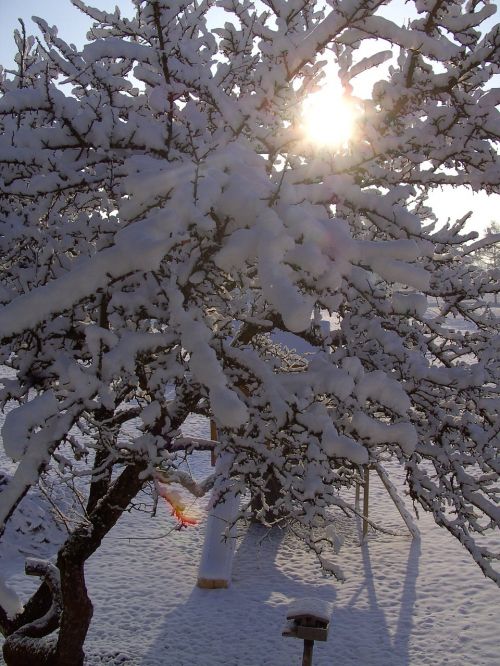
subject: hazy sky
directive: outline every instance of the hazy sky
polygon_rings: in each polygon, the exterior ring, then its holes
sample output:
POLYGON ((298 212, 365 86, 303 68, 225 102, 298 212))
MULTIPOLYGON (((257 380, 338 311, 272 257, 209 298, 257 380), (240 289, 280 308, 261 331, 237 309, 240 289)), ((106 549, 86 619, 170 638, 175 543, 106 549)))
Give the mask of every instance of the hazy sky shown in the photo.
MULTIPOLYGON (((23 18, 28 33, 39 34, 37 27, 31 20, 31 16, 37 16, 44 19, 51 25, 57 25, 61 36, 65 41, 81 46, 85 41, 86 32, 93 21, 71 4, 70 0, 0 0, 0 64, 7 66, 11 61, 16 50, 12 32, 19 27, 18 18, 23 18)), ((132 14, 133 4, 128 0, 84 0, 89 6, 93 6, 112 12, 117 4, 125 15, 132 14)))
MULTIPOLYGON (((68 0, 0 0, 0 64, 8 68, 16 51, 12 35, 15 28, 19 26, 17 19, 20 17, 24 19, 28 33, 37 34, 37 29, 29 17, 34 15, 42 17, 51 25, 57 25, 61 36, 67 41, 78 46, 84 44, 86 32, 91 24, 91 20, 74 7, 68 0)), ((463 188, 447 193, 436 193, 433 197, 433 206, 440 220, 445 221, 449 218, 453 220, 463 216, 467 211, 472 210, 474 214, 467 228, 482 231, 493 219, 500 220, 500 195, 488 196, 484 194, 474 194, 463 188)), ((126 13, 132 13, 132 3, 128 0, 88 0, 88 4, 96 6, 102 9, 111 10, 117 5, 126 13)), ((405 18, 405 4, 401 3, 398 13, 400 19, 405 18)), ((488 21, 490 25, 497 23, 499 19, 498 14, 488 21)), ((494 4, 498 5, 498 0, 494 4)))

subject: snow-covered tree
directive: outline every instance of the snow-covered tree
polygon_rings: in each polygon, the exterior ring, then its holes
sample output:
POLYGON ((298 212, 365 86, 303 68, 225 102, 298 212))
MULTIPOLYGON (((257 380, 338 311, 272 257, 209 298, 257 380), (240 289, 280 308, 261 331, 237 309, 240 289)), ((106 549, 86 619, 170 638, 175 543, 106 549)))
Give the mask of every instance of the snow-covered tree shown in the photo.
MULTIPOLYGON (((493 221, 486 229, 486 235, 474 244, 474 251, 471 253, 477 263, 484 269, 493 271, 493 279, 500 280, 500 223, 493 221)), ((498 294, 494 293, 494 303, 498 305, 498 294)))
POLYGON ((500 223, 493 221, 486 229, 484 240, 483 239, 484 245, 474 251, 474 257, 483 267, 488 268, 496 269, 500 268, 500 223))
MULTIPOLYGON (((488 537, 499 531, 498 483, 500 335, 486 297, 499 291, 498 279, 474 266, 464 219, 440 228, 426 199, 435 188, 499 191, 499 92, 488 85, 499 64, 500 30, 479 31, 496 8, 487 1, 417 0, 405 26, 390 18, 392 2, 377 0, 283 0, 243 1, 135 0, 135 17, 105 12, 71 1, 96 21, 84 49, 76 49, 39 18, 42 42, 18 33, 17 70, 2 73, 0 111, 1 362, 15 371, 15 379, 3 379, 2 402, 19 405, 9 412, 2 432, 5 452, 19 467, 1 493, 0 524, 4 527, 33 483, 50 467, 90 479, 86 512, 59 551, 56 564, 29 563, 46 581, 18 616, 0 609, 7 664, 81 664, 92 607, 85 588, 84 564, 147 480, 175 468, 176 451, 195 447, 178 430, 194 410, 213 417, 227 469, 218 486, 222 501, 226 490, 252 492, 247 511, 257 511, 262 519, 296 525, 327 568, 328 542, 313 530, 328 523, 332 504, 353 511, 339 491, 359 481, 363 466, 393 458, 405 465, 411 497, 465 545, 486 575, 500 583, 488 537), (354 137, 333 147, 314 145, 304 134, 303 102, 330 77, 337 77, 357 118, 354 137), (284 332, 313 347, 308 357, 292 354, 282 343, 284 332), (358 95, 355 81, 372 69, 372 91, 358 95), (427 297, 439 298, 440 308, 427 308, 427 297)), ((331 106, 332 125, 339 110, 331 106)))

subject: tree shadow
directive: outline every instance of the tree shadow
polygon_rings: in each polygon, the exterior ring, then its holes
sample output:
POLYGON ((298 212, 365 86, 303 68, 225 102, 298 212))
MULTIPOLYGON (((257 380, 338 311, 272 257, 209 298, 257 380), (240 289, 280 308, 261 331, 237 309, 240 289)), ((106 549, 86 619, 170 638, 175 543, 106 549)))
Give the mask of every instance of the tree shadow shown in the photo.
MULTIPOLYGON (((387 620, 386 612, 391 604, 387 599, 388 594, 384 594, 384 604, 382 608, 378 601, 369 540, 361 544, 361 556, 364 575, 361 583, 351 596, 346 604, 336 607, 333 617, 334 624, 330 639, 333 643, 335 648, 334 652, 341 664, 374 664, 383 663, 387 666, 409 666, 410 662, 409 646, 413 623, 413 615, 416 598, 416 583, 418 576, 418 566, 420 555, 420 539, 412 539, 409 546, 404 580, 400 597, 397 622, 387 620)), ((393 564, 389 557, 384 562, 384 567, 390 568, 393 564)), ((395 581, 387 579, 385 583, 394 587, 395 581)), ((360 524, 358 530, 361 537, 360 524)))
POLYGON ((336 600, 328 641, 316 644, 314 651, 314 666, 374 664, 383 663, 387 666, 410 666, 409 650, 420 547, 418 540, 413 540, 409 548, 397 619, 394 623, 394 603, 390 623, 386 617, 386 607, 378 602, 369 541, 361 546, 361 561, 363 569, 363 580, 344 604, 339 602, 337 592, 338 584, 323 576, 312 562, 312 556, 304 558, 303 545, 286 532, 278 529, 269 530, 258 525, 251 525, 239 543, 233 564, 232 583, 228 589, 212 590, 193 588, 188 598, 165 615, 153 642, 140 662, 141 666, 289 666, 300 663, 303 642, 281 637, 287 606, 291 599, 313 596, 332 602, 336 600))
POLYGON ((224 665, 259 666, 263 665, 284 666, 300 662, 302 651, 302 641, 282 638, 281 632, 285 623, 286 608, 291 599, 313 596, 333 602, 336 592, 330 580, 318 574, 311 583, 304 582, 301 571, 296 568, 300 560, 296 552, 294 561, 293 544, 288 543, 286 547, 290 553, 291 567, 278 567, 276 563, 278 553, 290 536, 281 529, 267 529, 259 525, 251 525, 238 546, 233 564, 232 583, 228 589, 207 590, 194 587, 187 601, 166 615, 158 637, 145 656, 140 666, 156 666, 167 664, 171 666, 193 666, 224 665), (178 656, 169 661, 168 653, 174 650, 177 656, 179 643, 183 645, 181 662, 178 656), (157 660, 160 654, 166 655, 164 661, 157 660))

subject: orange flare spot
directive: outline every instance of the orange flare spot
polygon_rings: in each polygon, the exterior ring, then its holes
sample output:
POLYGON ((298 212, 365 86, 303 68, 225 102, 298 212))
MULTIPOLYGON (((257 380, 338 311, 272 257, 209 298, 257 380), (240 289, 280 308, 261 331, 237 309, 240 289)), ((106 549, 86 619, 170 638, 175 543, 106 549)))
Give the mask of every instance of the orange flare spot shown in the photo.
POLYGON ((189 515, 187 512, 187 508, 179 492, 172 489, 167 489, 164 485, 157 482, 156 486, 158 494, 164 499, 171 508, 171 515, 175 517, 175 519, 179 521, 181 527, 193 526, 199 523, 195 517, 189 515))

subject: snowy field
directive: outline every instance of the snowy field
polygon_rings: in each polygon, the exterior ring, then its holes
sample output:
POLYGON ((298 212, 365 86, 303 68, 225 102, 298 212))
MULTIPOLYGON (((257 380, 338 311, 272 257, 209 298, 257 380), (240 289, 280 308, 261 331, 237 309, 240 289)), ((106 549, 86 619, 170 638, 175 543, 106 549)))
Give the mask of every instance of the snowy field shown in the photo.
MULTIPOLYGON (((127 664, 131 666, 291 666, 301 663, 302 641, 281 637, 288 602, 312 595, 335 603, 328 643, 315 643, 314 666, 443 666, 498 666, 500 662, 500 633, 498 627, 499 589, 480 572, 463 549, 425 514, 420 520, 421 542, 413 541, 381 483, 372 474, 370 513, 386 527, 399 531, 399 536, 370 533, 366 545, 359 546, 360 524, 343 517, 336 528, 346 539, 336 561, 343 567, 347 580, 342 584, 322 575, 312 555, 291 535, 258 527, 241 527, 233 567, 232 585, 226 590, 203 590, 196 587, 197 569, 204 536, 204 522, 178 532, 166 506, 162 505, 155 520, 138 511, 125 515, 87 566, 90 593, 96 610, 86 645, 88 666, 127 664)), ((10 540, 1 545, 1 569, 17 589, 28 591, 31 581, 20 573, 23 564, 12 548, 17 536, 11 529, 10 540)), ((200 456, 190 462, 193 474, 201 478, 208 470, 208 457, 200 456)), ((207 423, 201 419, 193 419, 189 428, 191 435, 207 436, 207 423)), ((197 500, 197 509, 203 516, 206 500, 197 500)), ((43 542, 34 546, 34 554, 43 555, 43 542)))

